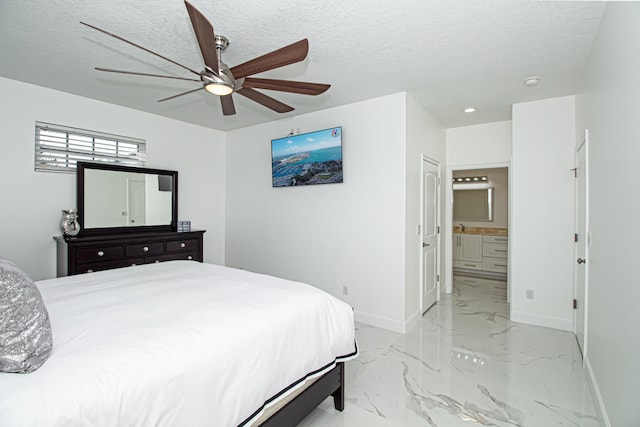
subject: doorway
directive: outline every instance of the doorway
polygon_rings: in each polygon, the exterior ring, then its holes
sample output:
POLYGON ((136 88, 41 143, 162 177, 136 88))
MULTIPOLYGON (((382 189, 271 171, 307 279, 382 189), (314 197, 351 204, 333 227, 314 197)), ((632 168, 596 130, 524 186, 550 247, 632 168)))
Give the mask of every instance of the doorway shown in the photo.
POLYGON ((445 263, 447 270, 447 292, 453 292, 455 283, 476 286, 476 291, 481 291, 486 286, 493 290, 496 297, 510 302, 509 269, 510 175, 510 164, 496 164, 494 165, 449 167, 447 172, 446 203, 446 238, 451 251, 447 250, 447 258, 445 263))
POLYGON ((576 200, 576 232, 574 240, 576 244, 575 251, 576 255, 575 270, 574 328, 577 341, 581 351, 584 365, 587 347, 587 321, 588 297, 588 286, 589 230, 589 204, 588 197, 589 193, 588 170, 588 130, 585 130, 583 138, 576 150, 575 186, 576 200))
POLYGON ((146 214, 145 191, 145 183, 143 179, 142 181, 135 179, 127 178, 128 192, 127 225, 135 225, 137 226, 146 225, 146 214))

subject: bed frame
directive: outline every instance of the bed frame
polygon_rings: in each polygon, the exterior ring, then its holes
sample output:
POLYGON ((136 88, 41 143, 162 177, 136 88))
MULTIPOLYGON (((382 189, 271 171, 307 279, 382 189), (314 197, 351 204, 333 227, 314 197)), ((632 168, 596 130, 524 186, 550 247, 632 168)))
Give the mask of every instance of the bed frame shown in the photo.
POLYGON ((335 410, 342 411, 344 408, 344 399, 345 381, 344 362, 339 362, 333 369, 325 374, 317 380, 283 407, 258 426, 263 427, 292 427, 297 425, 301 421, 321 403, 329 396, 333 397, 335 410))

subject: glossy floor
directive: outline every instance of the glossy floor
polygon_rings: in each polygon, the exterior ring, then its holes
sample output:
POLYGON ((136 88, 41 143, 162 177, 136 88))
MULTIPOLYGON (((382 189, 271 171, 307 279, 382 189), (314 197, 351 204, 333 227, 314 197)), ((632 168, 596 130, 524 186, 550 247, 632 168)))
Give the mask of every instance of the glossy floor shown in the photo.
POLYGON ((463 426, 600 426, 575 338, 571 333, 511 322, 507 319, 506 282, 464 277, 455 277, 453 295, 443 295, 440 302, 425 314, 419 326, 404 335, 358 324, 356 334, 361 353, 357 359, 347 363, 346 407, 343 412, 334 411, 330 398, 299 424, 304 427, 364 426, 369 427, 430 426, 446 427, 463 426))

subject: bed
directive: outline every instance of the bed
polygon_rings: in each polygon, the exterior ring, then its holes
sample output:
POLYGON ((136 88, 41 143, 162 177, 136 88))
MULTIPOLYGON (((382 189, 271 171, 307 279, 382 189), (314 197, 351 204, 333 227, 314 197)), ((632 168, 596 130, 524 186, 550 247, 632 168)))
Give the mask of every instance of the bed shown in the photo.
POLYGON ((37 371, 27 374, 0 373, 0 426, 213 426, 294 425, 310 410, 331 394, 340 411, 344 403, 344 362, 357 355, 352 308, 323 291, 305 284, 220 266, 189 261, 171 261, 166 263, 149 264, 36 282, 50 317, 53 345, 49 358, 37 371))

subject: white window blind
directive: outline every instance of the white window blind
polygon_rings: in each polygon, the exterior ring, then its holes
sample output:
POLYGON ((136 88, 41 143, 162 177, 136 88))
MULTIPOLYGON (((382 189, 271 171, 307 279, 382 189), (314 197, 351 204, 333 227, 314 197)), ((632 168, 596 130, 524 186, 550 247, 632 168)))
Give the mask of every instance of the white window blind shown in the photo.
POLYGON ((77 161, 90 162, 99 162, 132 166, 145 166, 146 144, 144 140, 63 126, 49 123, 35 122, 35 171, 50 171, 75 173, 77 161))

